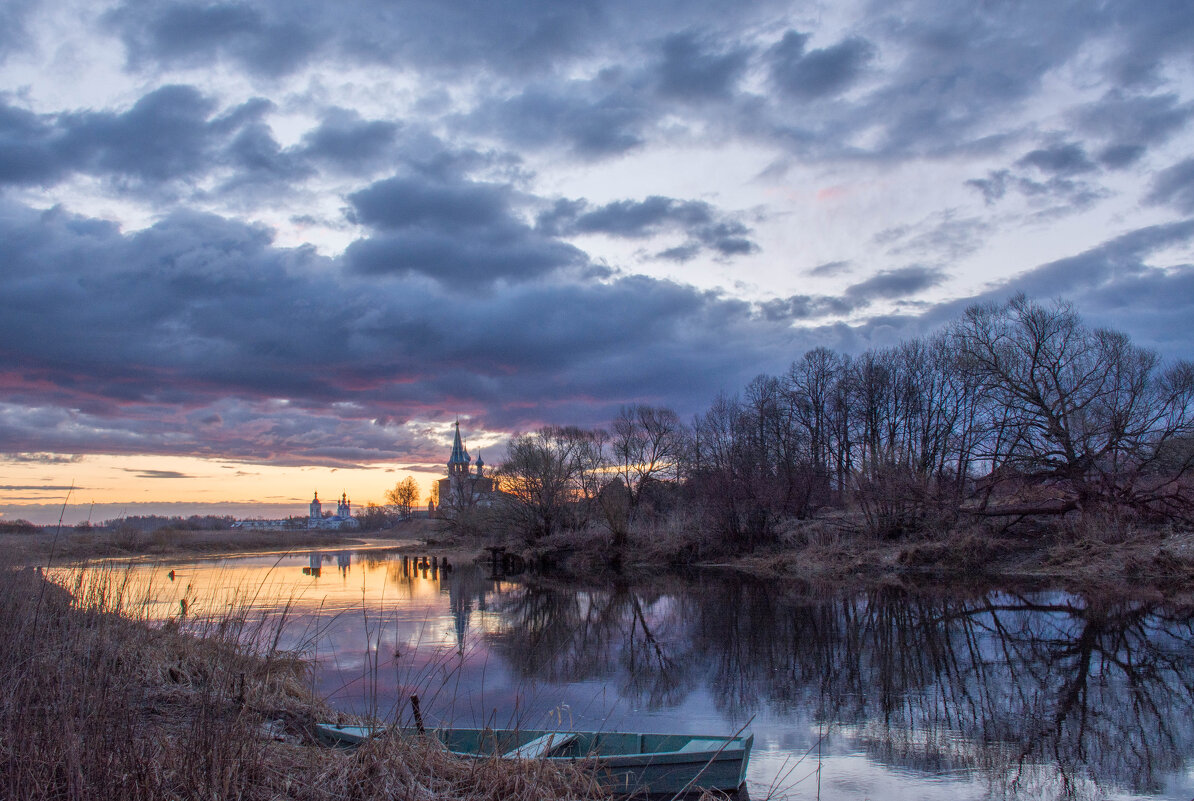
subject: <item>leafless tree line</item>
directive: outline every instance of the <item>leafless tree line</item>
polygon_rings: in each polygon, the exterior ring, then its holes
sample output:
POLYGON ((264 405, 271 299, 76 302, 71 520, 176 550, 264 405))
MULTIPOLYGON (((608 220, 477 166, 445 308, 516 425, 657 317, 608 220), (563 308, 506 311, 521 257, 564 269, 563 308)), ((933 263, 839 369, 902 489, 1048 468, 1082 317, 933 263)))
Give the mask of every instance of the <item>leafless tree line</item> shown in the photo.
POLYGON ((810 517, 826 507, 856 507, 872 533, 888 539, 967 516, 1055 515, 1070 512, 1131 513, 1154 519, 1191 518, 1194 495, 1194 363, 1163 364, 1155 353, 1132 344, 1125 334, 1086 326, 1071 306, 1062 302, 1041 304, 1019 295, 1002 304, 975 305, 941 333, 850 356, 823 347, 808 351, 781 376, 758 375, 738 396, 720 396, 686 427, 670 409, 641 405, 624 407, 609 431, 550 426, 515 438, 497 475, 505 496, 504 510, 533 537, 602 521, 622 545, 633 523, 671 497, 697 508, 730 545, 747 548, 773 539, 781 520, 810 517))

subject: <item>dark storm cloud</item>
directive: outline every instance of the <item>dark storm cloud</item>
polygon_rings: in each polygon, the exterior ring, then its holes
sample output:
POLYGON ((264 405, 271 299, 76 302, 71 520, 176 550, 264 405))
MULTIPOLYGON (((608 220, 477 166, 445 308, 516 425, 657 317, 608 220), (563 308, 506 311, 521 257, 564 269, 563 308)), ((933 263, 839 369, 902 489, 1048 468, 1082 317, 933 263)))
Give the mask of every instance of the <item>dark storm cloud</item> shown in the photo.
POLYGON ((30 38, 27 33, 27 22, 31 12, 35 6, 34 0, 7 0, 4 4, 0 4, 0 63, 10 54, 24 49, 30 43, 30 38))
MULTIPOLYGON (((1043 181, 1036 180, 1025 175, 1014 174, 1010 169, 989 171, 986 178, 965 180, 964 184, 980 192, 987 205, 992 205, 1003 199, 1011 190, 1045 208, 1036 212, 1038 218, 1065 216, 1085 210, 1107 195, 1106 191, 1091 182, 1070 178, 1063 175, 1054 175, 1043 181)), ((1048 161, 1049 156, 1040 156, 1041 161, 1048 161)))
MULTIPOLYGON (((1175 245, 1186 244, 1194 240, 1194 219, 1181 222, 1154 226, 1133 230, 1073 256, 1053 261, 1028 270, 987 294, 1004 295, 1011 291, 1022 291, 1037 297, 1070 297, 1075 299, 1095 294, 1113 295, 1124 283, 1134 281, 1142 275, 1158 272, 1147 264, 1146 258, 1158 250, 1175 245)), ((1183 303, 1194 303, 1194 297, 1189 297, 1183 303)))
POLYGON ((14 453, 4 453, 0 455, 4 460, 21 463, 54 464, 70 464, 82 461, 82 454, 67 454, 36 452, 16 452, 14 453))
POLYGON ((658 66, 658 87, 661 95, 687 100, 730 97, 744 71, 751 51, 745 48, 737 48, 724 52, 707 49, 709 44, 692 32, 672 34, 661 43, 662 58, 658 66))
POLYGON ((138 478, 153 479, 173 479, 194 478, 194 476, 177 471, 165 470, 122 468, 123 472, 134 473, 138 478))
MULTIPOLYGON (((131 65, 187 66, 217 59, 233 63, 258 75, 275 76, 296 70, 317 56, 351 64, 413 66, 437 74, 483 71, 504 76, 558 73, 577 60, 586 60, 612 47, 624 51, 646 39, 658 40, 662 33, 700 29, 733 16, 743 26, 771 18, 785 4, 765 1, 746 6, 726 0, 668 0, 647 5, 626 0, 601 3, 561 3, 550 0, 504 0, 466 5, 428 0, 347 0, 334 4, 274 0, 252 3, 154 2, 150 0, 127 0, 105 18, 124 43, 131 65)), ((712 50, 706 71, 716 78, 728 69, 715 61, 728 53, 712 50)))
POLYGON ((647 126, 659 113, 640 88, 623 85, 615 71, 589 81, 571 81, 556 85, 533 85, 515 95, 482 103, 464 123, 476 133, 496 134, 519 147, 551 147, 563 145, 582 158, 596 158, 622 154, 645 143, 647 126))
POLYGON ((349 267, 362 274, 391 275, 423 274, 447 284, 477 285, 502 280, 527 280, 565 267, 583 267, 588 260, 580 250, 531 228, 516 215, 511 191, 505 186, 457 178, 444 180, 420 175, 389 178, 351 195, 351 219, 374 230, 373 236, 353 242, 344 256, 349 267))
MULTIPOLYGON (((805 160, 870 157, 891 161, 935 155, 1003 153, 1019 146, 1025 131, 1009 122, 1028 107, 1048 76, 1066 65, 1094 41, 1101 49, 1083 69, 1111 68, 1118 56, 1149 37, 1150 21, 1134 19, 1114 6, 1096 6, 1075 0, 1023 8, 1012 5, 957 6, 929 0, 876 4, 864 20, 821 47, 814 47, 816 31, 789 29, 768 48, 744 19, 728 14, 691 29, 669 24, 661 47, 632 36, 617 44, 614 66, 587 80, 534 77, 535 83, 482 103, 472 118, 473 131, 493 133, 517 147, 566 147, 587 159, 615 156, 683 131, 713 137, 731 136, 774 141, 805 160), (757 95, 743 89, 746 76, 766 78, 774 93, 757 95), (646 52, 646 67, 638 68, 623 53, 646 52), (705 107, 687 100, 718 99, 705 107), (856 144, 857 135, 866 132, 867 146, 856 144), (688 103, 677 116, 678 101, 688 103)), ((1083 134, 1097 140, 1042 147, 1021 166, 1049 170, 1054 178, 1093 173, 1095 154, 1102 165, 1119 168, 1184 126, 1190 110, 1172 93, 1113 90, 1098 101, 1063 110, 1083 134)), ((1053 194, 1083 194, 1060 187, 1051 187, 1053 194)))
MULTIPOLYGON (((591 284, 560 280, 498 285, 483 293, 460 293, 417 278, 379 281, 355 277, 307 249, 277 249, 263 229, 208 215, 177 213, 142 231, 123 235, 115 226, 54 210, 43 214, 10 202, 0 205, 0 371, 0 452, 180 453, 330 464, 376 462, 398 457, 395 426, 373 420, 445 417, 457 412, 483 415, 486 425, 511 428, 547 421, 596 422, 611 416, 622 402, 646 398, 692 410, 697 401, 781 358, 791 333, 759 319, 748 304, 679 284, 633 275, 591 284)), ((448 208, 410 210, 390 194, 409 185, 393 182, 357 200, 369 219, 401 232, 406 221, 438 221, 448 208)), ((488 230, 505 224, 503 200, 483 189, 472 219, 488 230)))
POLYGON ((286 185, 310 176, 315 172, 292 152, 283 149, 273 137, 268 126, 258 121, 245 126, 232 138, 223 154, 234 173, 221 187, 224 192, 247 186, 255 186, 277 191, 271 184, 286 185))
POLYGON ((1187 214, 1194 214, 1194 156, 1171 166, 1157 173, 1149 193, 1145 201, 1152 204, 1164 204, 1172 206, 1187 214))
POLYGON ((1034 150, 1026 154, 1016 163, 1020 166, 1032 166, 1043 172, 1064 176, 1068 176, 1096 170, 1096 166, 1088 157, 1085 151, 1079 144, 1071 142, 1034 150))
POLYGON ((1043 80, 1093 43, 1098 45, 1082 68, 1093 76, 1132 74, 1132 86, 1070 111, 1088 133, 1103 141, 1088 148, 1107 167, 1121 167, 1184 120, 1187 110, 1166 93, 1148 96, 1165 82, 1155 64, 1184 55, 1182 33, 1194 29, 1193 13, 1178 0, 1142 9, 1126 1, 1097 5, 1074 0, 1023 7, 1012 4, 963 5, 921 0, 874 4, 856 23, 822 44, 814 28, 790 28, 770 44, 760 41, 793 13, 783 3, 667 2, 655 4, 605 3, 497 2, 468 6, 424 0, 347 0, 338 4, 156 2, 128 0, 106 17, 135 66, 185 66, 224 61, 258 75, 275 76, 320 63, 394 67, 426 78, 431 95, 442 88, 436 81, 465 78, 480 89, 480 104, 449 108, 456 122, 475 135, 499 138, 517 148, 564 148, 585 159, 610 158, 680 133, 770 140, 805 158, 873 157, 897 160, 929 154, 995 152, 1010 148, 1021 134, 1007 123, 1040 90, 1043 80), (775 97, 743 90, 753 76, 775 88, 775 97), (865 130, 869 144, 862 148, 853 140, 865 130))
MULTIPOLYGON (((450 293, 422 281, 367 282, 337 272, 336 262, 272 245, 267 231, 205 215, 175 215, 135 235, 60 211, 40 213, 10 203, 0 206, 0 344, 0 452, 182 453, 292 464, 341 465, 442 458, 439 442, 405 431, 404 421, 471 413, 486 427, 508 430, 550 422, 597 423, 613 415, 620 404, 636 400, 673 405, 685 413, 695 412, 720 390, 734 390, 759 371, 777 371, 814 343, 849 348, 888 343, 956 316, 960 302, 921 314, 872 318, 855 325, 797 329, 791 323, 850 313, 878 300, 907 298, 941 281, 941 272, 921 265, 887 271, 855 284, 840 297, 799 296, 753 305, 675 283, 633 275, 593 284, 542 281, 509 285, 484 294, 450 293)), ((1104 321, 1118 302, 1120 325, 1164 333, 1143 312, 1155 300, 1160 320, 1175 324, 1194 302, 1189 268, 1165 273, 1147 266, 1148 253, 1194 239, 1194 222, 1138 230, 1068 259, 1042 265, 990 291, 1000 298, 1020 288, 1042 298, 1063 294, 1092 305, 1104 321)))
POLYGON ((851 262, 847 260, 837 260, 818 265, 806 271, 806 274, 817 277, 831 277, 843 274, 849 272, 852 268, 851 262))
POLYGON ((568 244, 536 236, 531 229, 515 223, 468 231, 470 238, 462 240, 443 229, 419 227, 391 233, 382 233, 351 243, 345 254, 346 262, 352 270, 365 275, 424 275, 449 286, 469 288, 502 280, 513 281, 530 280, 562 268, 583 266, 587 257, 582 252, 568 244))
MULTIPOLYGON (((1020 291, 1041 300, 1060 298, 1071 301, 1089 324, 1126 331, 1136 344, 1155 349, 1165 358, 1189 358, 1188 320, 1194 319, 1194 264, 1154 266, 1148 262, 1153 253, 1175 246, 1188 246, 1194 242, 1194 219, 1182 222, 1136 229, 1073 256, 1032 267, 1019 274, 992 284, 980 294, 927 306, 920 304, 914 313, 874 315, 849 325, 837 321, 803 329, 802 340, 828 344, 850 353, 872 347, 887 347, 901 340, 934 332, 958 319, 974 303, 1001 303, 1020 291)), ((816 306, 827 299, 811 299, 816 313, 802 317, 797 313, 791 317, 796 320, 829 316, 816 306)), ((772 310, 781 320, 787 301, 775 301, 772 310)))
POLYGON ((906 297, 941 283, 946 279, 945 273, 939 269, 918 265, 912 265, 902 268, 882 271, 867 279, 849 286, 844 293, 845 297, 853 303, 862 304, 878 299, 892 299, 906 297))
POLYGON ((123 180, 133 180, 150 187, 203 174, 220 161, 227 161, 239 167, 258 167, 263 157, 277 157, 277 147, 255 120, 262 113, 259 105, 251 107, 251 115, 234 109, 235 121, 211 119, 216 103, 191 86, 168 85, 147 93, 126 111, 80 111, 51 115, 37 115, 9 106, 0 107, 0 182, 49 184, 75 171, 123 180), (250 126, 242 129, 236 122, 248 122, 250 126))
POLYGON ((881 231, 873 237, 874 244, 885 247, 887 254, 906 257, 911 256, 923 261, 929 260, 937 264, 947 264, 954 263, 978 251, 992 233, 996 226, 981 217, 958 217, 954 210, 948 210, 939 214, 935 214, 916 224, 897 227, 881 231))
POLYGON ((1098 153, 1098 162, 1109 169, 1120 169, 1131 165, 1138 161, 1144 153, 1146 148, 1142 145, 1121 144, 1108 146, 1098 153))
POLYGON ((881 82, 852 106, 837 111, 830 134, 877 127, 880 133, 871 149, 874 155, 890 158, 949 152, 990 152, 1006 145, 1003 119, 1033 95, 1049 72, 1070 59, 1089 38, 1099 34, 1106 25, 1098 10, 1083 2, 1058 2, 1025 7, 995 4, 961 6, 927 0, 875 4, 866 32, 891 66, 881 75, 881 82))
POLYGON ((447 228, 454 233, 504 222, 510 217, 510 188, 501 185, 460 180, 454 181, 439 181, 421 177, 396 177, 377 182, 349 196, 354 212, 354 221, 381 230, 395 230, 426 224, 447 228))
POLYGON ((0 182, 8 184, 46 184, 55 181, 64 171, 64 166, 53 141, 54 130, 43 118, 28 111, 5 104, 0 100, 0 182))
POLYGON ((80 112, 63 115, 60 121, 63 135, 59 148, 69 163, 93 173, 113 173, 151 181, 164 181, 194 174, 206 169, 212 153, 211 141, 207 133, 207 119, 214 109, 215 103, 192 86, 165 86, 142 97, 126 112, 80 112))
POLYGON ((846 315, 867 308, 876 300, 897 300, 908 297, 943 282, 947 277, 941 270, 920 265, 911 265, 904 268, 880 272, 865 280, 851 285, 840 295, 796 295, 764 301, 757 304, 758 313, 762 319, 773 322, 802 322, 829 317, 846 315))
POLYGON ((685 262, 706 248, 724 257, 750 254, 758 251, 758 247, 750 238, 751 230, 741 222, 730 217, 704 201, 683 201, 661 196, 652 196, 640 201, 622 200, 595 207, 582 200, 560 200, 537 217, 537 229, 553 235, 601 234, 630 239, 653 237, 671 231, 679 231, 689 237, 689 242, 656 255, 661 258, 685 262))
MULTIPOLYGON (((1072 256, 1031 267, 1021 273, 995 283, 978 295, 937 304, 916 315, 890 315, 862 321, 851 333, 856 348, 888 343, 935 330, 959 318, 967 307, 975 303, 1000 303, 1019 291, 1038 299, 1063 298, 1072 302, 1089 323, 1127 331, 1137 344, 1160 350, 1167 357, 1189 358, 1188 320, 1194 317, 1194 264, 1156 266, 1149 263, 1150 256, 1165 249, 1194 243, 1194 220, 1135 229, 1072 256)), ((837 328, 829 327, 818 330, 839 332, 837 328)))
POLYGON ((300 22, 304 15, 271 19, 258 7, 241 3, 198 4, 170 2, 129 2, 109 13, 105 19, 122 37, 131 63, 136 66, 149 62, 170 66, 199 66, 209 64, 213 57, 230 59, 259 74, 278 75, 293 71, 317 51, 320 38, 310 26, 300 22))
POLYGON ((803 321, 831 316, 847 314, 855 308, 855 304, 850 300, 837 296, 824 296, 794 295, 789 297, 764 301, 758 304, 758 309, 763 318, 772 321, 803 321))
POLYGON ((1069 115, 1080 131, 1109 142, 1108 147, 1137 147, 1142 149, 1167 141, 1188 124, 1194 111, 1194 104, 1181 102, 1175 93, 1147 95, 1129 93, 1118 88, 1108 92, 1097 101, 1079 106, 1069 115))
POLYGON ((831 46, 805 52, 809 35, 789 30, 768 54, 771 78, 784 94, 797 99, 812 99, 840 93, 854 84, 875 54, 874 46, 862 38, 851 38, 831 46))
POLYGON ((277 110, 272 102, 256 97, 218 113, 216 101, 189 85, 167 85, 147 93, 126 110, 76 111, 40 115, 0 102, 0 183, 49 186, 79 173, 100 177, 118 191, 157 197, 170 195, 209 177, 217 177, 215 195, 249 191, 267 199, 326 170, 349 174, 365 173, 387 164, 431 160, 423 168, 449 169, 485 159, 466 150, 455 151, 433 137, 412 129, 408 140, 399 142, 400 125, 391 121, 363 119, 356 113, 333 108, 326 111, 320 124, 306 133, 298 146, 282 147, 273 136, 267 117, 277 110))
POLYGON ((1158 82, 1160 67, 1166 59, 1175 56, 1184 59, 1188 64, 1191 60, 1189 44, 1194 38, 1194 7, 1182 0, 1161 0, 1143 7, 1131 2, 1108 4, 1104 14, 1120 36, 1120 49, 1111 59, 1109 70, 1113 79, 1123 84, 1148 86, 1158 82))
POLYGON ((333 109, 326 112, 320 126, 304 135, 302 152, 312 160, 333 165, 343 169, 354 170, 371 166, 383 160, 391 151, 396 142, 400 126, 396 123, 383 120, 364 120, 355 111, 344 109, 333 109))

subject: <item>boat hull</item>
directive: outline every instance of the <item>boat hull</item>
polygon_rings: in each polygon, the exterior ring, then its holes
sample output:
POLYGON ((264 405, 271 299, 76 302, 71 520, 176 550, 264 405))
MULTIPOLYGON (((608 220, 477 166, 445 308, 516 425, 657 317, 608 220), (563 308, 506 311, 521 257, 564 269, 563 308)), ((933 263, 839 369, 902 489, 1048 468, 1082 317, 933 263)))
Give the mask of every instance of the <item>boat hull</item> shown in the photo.
MULTIPOLYGON (((454 753, 466 758, 539 758, 554 762, 590 762, 596 769, 599 780, 614 793, 660 795, 707 789, 734 792, 744 783, 753 736, 737 737, 599 732, 566 732, 541 730, 465 729, 428 731, 454 753)), ((384 728, 319 724, 317 728, 320 738, 330 744, 351 747, 371 737, 388 734, 392 731, 384 728)), ((400 729, 400 736, 416 736, 414 729, 400 729)))

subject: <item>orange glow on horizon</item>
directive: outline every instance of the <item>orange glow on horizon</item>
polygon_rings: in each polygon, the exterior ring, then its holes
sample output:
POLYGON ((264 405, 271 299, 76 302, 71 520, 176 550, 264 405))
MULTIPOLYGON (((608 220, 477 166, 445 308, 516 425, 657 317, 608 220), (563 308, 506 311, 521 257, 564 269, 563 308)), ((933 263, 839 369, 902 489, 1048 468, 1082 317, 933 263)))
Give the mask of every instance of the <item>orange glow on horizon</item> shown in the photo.
MULTIPOLYGON (((425 505, 432 483, 441 477, 439 465, 428 465, 428 472, 415 472, 385 465, 356 468, 337 468, 317 466, 278 466, 181 456, 121 455, 88 455, 75 460, 35 461, 0 458, 0 520, 23 518, 46 523, 45 508, 68 506, 67 521, 72 523, 87 519, 86 507, 129 504, 129 514, 138 514, 141 504, 184 504, 195 509, 187 514, 229 514, 224 505, 261 506, 274 510, 294 507, 287 515, 306 515, 313 493, 318 492, 321 501, 331 505, 345 492, 356 511, 370 502, 384 504, 385 492, 410 475, 420 485, 420 503, 425 505)), ((274 517, 281 511, 259 516, 274 517)))

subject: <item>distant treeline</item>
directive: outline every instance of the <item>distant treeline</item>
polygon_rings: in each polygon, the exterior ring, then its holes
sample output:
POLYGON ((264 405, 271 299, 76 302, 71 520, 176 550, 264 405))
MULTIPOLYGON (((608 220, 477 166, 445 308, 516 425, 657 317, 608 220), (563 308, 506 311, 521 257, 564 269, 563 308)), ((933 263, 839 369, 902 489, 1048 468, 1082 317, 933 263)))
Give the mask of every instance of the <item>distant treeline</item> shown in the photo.
POLYGON ((1019 295, 1006 303, 977 305, 939 333, 851 356, 820 347, 800 356, 782 376, 759 375, 738 394, 721 396, 686 425, 671 410, 641 404, 624 408, 609 430, 554 426, 515 437, 496 475, 503 493, 493 502, 467 496, 446 499, 445 508, 462 525, 475 521, 524 533, 531 540, 566 529, 603 524, 619 545, 638 521, 679 507, 700 512, 699 522, 737 549, 772 542, 781 523, 831 510, 850 509, 874 537, 896 538, 927 529, 947 529, 961 519, 997 519, 1006 524, 1069 514, 1131 516, 1146 523, 1194 518, 1194 366, 1187 360, 1165 365, 1154 352, 1134 345, 1125 334, 1087 326, 1068 303, 1038 303, 1019 295))
MULTIPOLYGON (((231 516, 201 515, 175 516, 142 515, 144 516, 127 516, 103 521, 98 524, 82 523, 69 527, 76 530, 97 529, 146 533, 164 529, 199 531, 204 530, 227 530, 236 519, 231 516)), ((29 533, 58 528, 57 524, 41 525, 35 524, 23 519, 10 521, 0 521, 0 533, 29 533)))
POLYGON ((204 530, 225 530, 230 528, 235 519, 231 516, 203 515, 192 515, 187 517, 175 516, 141 515, 143 516, 127 516, 105 521, 100 525, 105 529, 135 531, 145 533, 167 528, 177 530, 199 531, 204 530))

